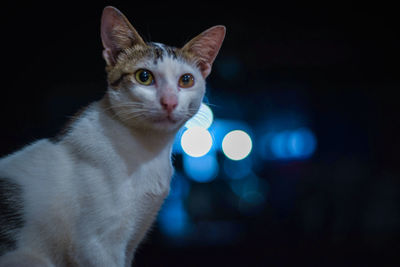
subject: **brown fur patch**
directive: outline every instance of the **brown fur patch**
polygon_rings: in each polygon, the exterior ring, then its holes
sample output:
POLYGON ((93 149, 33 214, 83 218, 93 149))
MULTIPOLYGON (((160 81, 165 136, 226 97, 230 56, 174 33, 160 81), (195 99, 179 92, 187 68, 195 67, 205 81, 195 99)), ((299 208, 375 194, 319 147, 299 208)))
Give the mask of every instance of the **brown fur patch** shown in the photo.
POLYGON ((150 48, 140 45, 136 45, 132 47, 124 50, 118 55, 116 64, 113 66, 109 64, 106 68, 107 76, 109 85, 113 88, 116 86, 115 82, 120 79, 123 74, 129 73, 133 73, 135 70, 135 65, 140 61, 146 59, 150 59, 152 52, 150 48))
POLYGON ((118 55, 117 61, 115 65, 108 65, 106 69, 108 81, 109 86, 114 89, 118 89, 120 84, 125 76, 132 74, 136 71, 136 66, 138 62, 145 60, 153 61, 154 65, 160 60, 162 61, 164 57, 170 57, 174 59, 186 62, 190 64, 196 64, 196 59, 195 55, 187 51, 174 47, 164 45, 161 47, 152 43, 148 43, 146 46, 140 45, 136 45, 130 48, 124 50, 118 55))

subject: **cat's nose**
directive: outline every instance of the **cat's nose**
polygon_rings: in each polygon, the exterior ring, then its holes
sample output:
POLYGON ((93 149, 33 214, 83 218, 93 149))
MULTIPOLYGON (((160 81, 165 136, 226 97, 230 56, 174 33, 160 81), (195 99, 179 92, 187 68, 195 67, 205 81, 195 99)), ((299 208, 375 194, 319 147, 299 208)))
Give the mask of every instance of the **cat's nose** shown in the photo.
POLYGON ((162 97, 161 96, 160 103, 163 109, 170 113, 177 107, 178 103, 178 101, 177 96, 173 95, 166 95, 162 97))

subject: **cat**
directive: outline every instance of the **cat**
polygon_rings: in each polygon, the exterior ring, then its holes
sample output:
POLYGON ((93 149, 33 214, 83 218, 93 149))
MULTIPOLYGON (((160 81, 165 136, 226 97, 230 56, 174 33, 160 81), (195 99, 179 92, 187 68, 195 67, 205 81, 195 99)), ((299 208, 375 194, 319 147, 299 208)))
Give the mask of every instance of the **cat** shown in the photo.
POLYGON ((131 266, 136 249, 154 220, 169 190, 173 169, 171 161, 171 153, 174 136, 184 123, 198 111, 205 92, 205 82, 224 39, 226 30, 224 26, 213 26, 188 42, 180 49, 159 43, 145 42, 122 13, 114 7, 107 6, 103 11, 101 22, 101 37, 104 49, 103 54, 106 64, 108 87, 102 99, 91 104, 70 122, 64 133, 55 138, 39 140, 0 160, 0 266, 76 266, 95 267, 131 266))

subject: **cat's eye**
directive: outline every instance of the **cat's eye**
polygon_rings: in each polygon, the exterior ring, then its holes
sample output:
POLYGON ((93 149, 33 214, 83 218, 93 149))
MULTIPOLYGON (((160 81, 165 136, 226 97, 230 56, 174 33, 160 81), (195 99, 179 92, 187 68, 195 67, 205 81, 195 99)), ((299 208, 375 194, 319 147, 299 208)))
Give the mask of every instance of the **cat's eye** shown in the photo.
POLYGON ((192 74, 188 73, 184 74, 179 78, 179 86, 183 88, 188 88, 193 86, 194 84, 194 78, 192 74))
POLYGON ((140 84, 148 86, 148 85, 152 85, 154 83, 154 79, 153 75, 149 70, 143 69, 139 69, 135 74, 135 78, 140 84))

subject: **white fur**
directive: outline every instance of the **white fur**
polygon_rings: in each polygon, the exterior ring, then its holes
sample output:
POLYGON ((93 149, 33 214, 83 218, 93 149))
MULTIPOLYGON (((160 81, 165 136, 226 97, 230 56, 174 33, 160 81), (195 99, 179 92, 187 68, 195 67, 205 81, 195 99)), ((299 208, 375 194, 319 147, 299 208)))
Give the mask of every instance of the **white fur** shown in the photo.
POLYGON ((156 82, 148 87, 140 84, 136 81, 134 76, 130 76, 131 86, 122 90, 113 91, 109 90, 110 100, 117 116, 122 115, 120 119, 131 126, 143 128, 148 128, 150 122, 150 128, 155 128, 176 131, 177 127, 181 127, 187 119, 193 116, 199 108, 205 91, 205 81, 197 67, 191 65, 168 57, 165 57, 155 65, 152 61, 143 61, 136 64, 134 72, 140 69, 149 69, 153 74, 156 82), (163 123, 154 123, 154 121, 165 117, 166 114, 161 105, 160 101, 162 94, 167 92, 174 94, 178 97, 178 105, 171 115, 178 123, 171 125, 163 123), (186 73, 190 73, 194 76, 195 82, 194 86, 190 88, 179 88, 178 83, 180 76, 186 73), (132 114, 132 105, 138 104, 137 109, 132 114), (123 116, 130 113, 133 116, 123 116))
POLYGON ((23 187, 24 213, 25 224, 18 237, 17 245, 18 249, 7 254, 0 260, 0 266, 22 266, 28 262, 27 266, 94 266, 99 267, 130 266, 135 250, 154 220, 158 211, 169 191, 170 180, 173 172, 170 157, 174 135, 179 128, 199 107, 205 90, 204 81, 199 71, 194 67, 166 57, 156 65, 149 63, 144 63, 137 68, 146 68, 152 71, 157 81, 154 86, 139 86, 133 79, 131 87, 116 91, 110 88, 104 99, 89 106, 83 114, 73 123, 69 132, 58 143, 47 139, 40 140, 9 156, 0 160, 0 177, 8 177, 23 187), (176 123, 159 120, 151 123, 152 119, 164 118, 165 112, 159 103, 160 96, 166 88, 171 89, 178 96, 179 103, 172 116, 176 119, 176 123), (193 73, 196 82, 194 88, 182 89, 177 87, 179 76, 188 72, 193 73), (133 116, 136 106, 130 103, 140 103, 140 109, 146 110, 138 117, 133 116))

